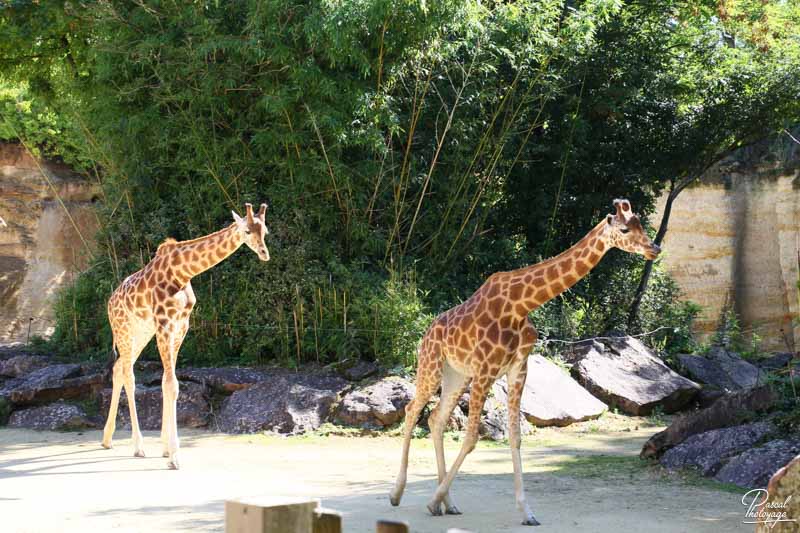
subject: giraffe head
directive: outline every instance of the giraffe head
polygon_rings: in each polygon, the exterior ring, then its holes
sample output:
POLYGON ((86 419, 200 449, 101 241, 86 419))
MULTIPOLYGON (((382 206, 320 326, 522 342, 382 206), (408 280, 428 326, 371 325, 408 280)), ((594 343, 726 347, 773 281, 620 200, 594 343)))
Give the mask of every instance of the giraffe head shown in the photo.
POLYGON ((606 219, 606 227, 603 234, 608 245, 632 253, 637 253, 649 260, 655 259, 661 251, 660 247, 654 244, 645 231, 638 216, 632 212, 630 202, 625 199, 616 199, 612 202, 616 209, 616 214, 609 214, 606 219))
POLYGON ((254 216, 253 211, 252 204, 246 202, 246 214, 245 218, 240 217, 234 210, 232 213, 233 217, 243 237, 244 243, 257 254, 260 260, 267 261, 270 259, 269 252, 264 242, 265 236, 269 233, 265 223, 265 216, 268 204, 262 203, 258 214, 254 216))

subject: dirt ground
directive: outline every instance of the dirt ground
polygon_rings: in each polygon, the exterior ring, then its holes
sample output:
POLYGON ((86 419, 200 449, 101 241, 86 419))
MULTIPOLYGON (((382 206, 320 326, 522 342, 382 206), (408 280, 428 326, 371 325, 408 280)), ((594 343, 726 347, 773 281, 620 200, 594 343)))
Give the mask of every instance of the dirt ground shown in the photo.
MULTIPOLYGON (((345 532, 371 532, 378 518, 406 520, 414 532, 444 532, 449 528, 462 528, 477 532, 724 532, 753 529, 743 525, 742 492, 685 476, 667 475, 660 468, 640 462, 637 455, 643 441, 660 428, 640 419, 608 415, 599 420, 560 429, 540 429, 523 442, 525 485, 535 513, 544 526, 537 528, 521 526, 515 506, 509 447, 482 441, 466 461, 451 490, 454 499, 464 513, 460 516, 430 517, 424 506, 435 487, 435 459, 429 438, 413 440, 407 491, 399 508, 390 507, 387 495, 394 479, 400 451, 399 436, 360 437, 319 434, 304 437, 232 436, 196 431, 182 431, 181 471, 167 471, 156 432, 145 433, 147 458, 133 458, 129 431, 119 429, 113 450, 100 448, 101 432, 61 433, 0 429, 0 529, 4 532, 130 532, 223 531, 224 500, 240 498, 251 500, 279 496, 320 498, 324 506, 343 512, 345 532)), ((447 460, 454 458, 460 445, 458 436, 448 435, 447 460)))

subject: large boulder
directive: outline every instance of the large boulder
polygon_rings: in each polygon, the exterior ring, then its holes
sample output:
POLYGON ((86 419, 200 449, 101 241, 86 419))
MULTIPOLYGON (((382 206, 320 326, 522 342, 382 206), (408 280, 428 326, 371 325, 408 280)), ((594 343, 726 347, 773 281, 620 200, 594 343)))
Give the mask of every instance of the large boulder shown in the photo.
MULTIPOLYGON (((178 426, 194 428, 207 426, 210 408, 206 386, 191 382, 185 382, 179 384, 179 394, 176 409, 178 426)), ((141 428, 148 430, 157 430, 161 429, 163 398, 161 386, 136 386, 136 400, 137 416, 141 428)), ((118 428, 130 428, 130 418, 127 397, 123 387, 120 398, 116 423, 118 428)), ((103 421, 108 415, 112 393, 112 389, 104 389, 100 394, 100 404, 103 421)))
POLYGON ((753 489, 766 487, 771 477, 796 456, 800 453, 800 438, 796 437, 770 441, 760 446, 746 451, 735 457, 719 470, 715 477, 717 481, 734 484, 753 489))
POLYGON ((700 388, 697 384, 671 370, 656 354, 637 339, 630 337, 612 337, 601 341, 593 340, 580 343, 562 355, 573 364, 572 374, 590 393, 612 407, 617 407, 624 412, 633 415, 647 415, 659 406, 666 414, 678 411, 692 400, 700 388))
POLYGON ((532 424, 539 427, 556 426, 566 426, 573 423, 597 418, 608 409, 606 404, 594 397, 564 371, 547 359, 539 355, 531 355, 528 359, 528 371, 521 404, 521 410, 526 419, 532 424))
POLYGON ((88 398, 101 388, 106 380, 106 375, 100 367, 90 365, 70 364, 57 364, 44 367, 6 383, 2 395, 7 397, 13 403, 17 405, 27 405, 47 403, 62 399, 88 398))
POLYGON ((20 354, 6 359, 0 360, 0 376, 18 378, 35 370, 42 368, 48 364, 49 358, 40 355, 20 354))
POLYGON ((255 368, 227 367, 223 368, 190 368, 180 369, 175 373, 179 380, 196 382, 208 386, 213 392, 229 394, 249 387, 264 380, 277 373, 286 373, 286 370, 271 370, 255 368))
MULTIPOLYGON (((508 395, 508 388, 506 378, 504 377, 494 383, 488 396, 483 406, 481 420, 479 427, 479 434, 485 438, 496 441, 502 441, 509 438, 508 425, 509 420, 507 407, 508 395)), ((533 428, 521 411, 520 416, 520 432, 522 436, 527 435, 533 432, 533 428)))
POLYGON ((339 369, 340 374, 346 379, 350 381, 360 381, 376 374, 381 370, 380 366, 376 363, 371 361, 365 361, 360 359, 341 366, 339 369))
POLYGON ((768 385, 727 395, 713 403, 710 407, 678 418, 666 429, 652 436, 644 445, 640 455, 643 459, 660 457, 665 451, 679 444, 691 436, 711 430, 739 424, 756 413, 766 411, 773 406, 778 397, 768 385))
POLYGON ((698 355, 678 354, 677 358, 685 373, 693 380, 727 391, 735 391, 754 387, 758 385, 760 372, 758 367, 744 360, 735 353, 718 346, 713 346, 706 355, 698 355))
POLYGON ((412 400, 416 390, 413 383, 398 377, 386 377, 368 385, 357 388, 351 391, 344 396, 336 411, 335 419, 337 423, 371 429, 375 429, 390 426, 403 419, 405 406, 412 400))
POLYGON ((793 352, 774 352, 771 356, 760 358, 755 361, 756 365, 763 370, 772 371, 786 368, 791 363, 793 364, 800 363, 800 358, 797 358, 793 352))
POLYGON ((729 459, 749 449, 754 446, 776 430, 774 426, 767 422, 758 422, 749 424, 709 431, 691 436, 681 443, 667 451, 661 459, 661 464, 669 469, 693 468, 703 475, 708 476, 714 475, 729 459))
POLYGON ((12 413, 8 422, 9 427, 56 431, 57 430, 77 430, 90 427, 94 425, 89 419, 85 411, 80 406, 59 402, 51 404, 19 410, 12 413))
POLYGON ((234 393, 223 402, 217 421, 219 430, 230 433, 252 433, 262 431, 270 431, 285 434, 297 434, 315 429, 330 419, 332 407, 348 383, 341 378, 327 374, 287 374, 269 376, 266 380, 234 393))
POLYGON ((761 503, 754 510, 755 514, 762 510, 776 517, 775 513, 785 513, 787 518, 795 521, 777 521, 770 523, 762 518, 756 528, 756 533, 797 533, 800 529, 800 496, 800 454, 773 475, 767 486, 767 498, 761 493, 756 503, 761 503))

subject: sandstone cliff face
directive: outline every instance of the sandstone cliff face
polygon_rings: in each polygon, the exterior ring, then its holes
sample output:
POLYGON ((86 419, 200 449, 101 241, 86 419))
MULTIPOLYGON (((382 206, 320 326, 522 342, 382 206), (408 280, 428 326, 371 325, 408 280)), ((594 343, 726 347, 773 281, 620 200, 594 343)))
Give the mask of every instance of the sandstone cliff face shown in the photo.
POLYGON ((48 180, 43 175, 36 161, 19 145, 0 143, 0 217, 5 223, 5 227, 0 221, 0 342, 26 341, 30 321, 30 335, 50 335, 53 327, 53 305, 56 292, 86 265, 91 256, 82 240, 81 235, 86 239, 90 248, 97 229, 97 221, 91 205, 99 193, 98 189, 84 177, 77 175, 65 165, 50 161, 38 161, 48 180))
MULTIPOLYGON (((800 349, 800 326, 798 322, 798 266, 800 245, 800 145, 781 139, 742 150, 713 168, 694 186, 683 191, 674 204, 668 231, 664 243, 664 264, 690 299, 704 307, 703 315, 696 325, 698 333, 707 336, 715 331, 725 304, 733 306, 747 332, 755 332, 764 339, 762 348, 777 350, 800 349)), ((666 197, 662 197, 652 220, 655 225, 660 221, 666 197)))

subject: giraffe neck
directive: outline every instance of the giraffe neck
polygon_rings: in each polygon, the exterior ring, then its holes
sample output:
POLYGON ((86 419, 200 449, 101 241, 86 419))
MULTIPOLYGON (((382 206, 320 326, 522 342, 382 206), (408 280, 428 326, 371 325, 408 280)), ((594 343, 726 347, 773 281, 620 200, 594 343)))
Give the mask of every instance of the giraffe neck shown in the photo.
MULTIPOLYGON (((525 314, 535 309, 564 292, 584 277, 598 264, 609 248, 602 235, 606 223, 605 219, 574 245, 560 254, 552 258, 515 272, 516 276, 512 283, 512 290, 515 282, 522 282, 524 288, 516 302, 515 308, 525 314)), ((515 291, 511 290, 511 299, 515 300, 515 291)))
POLYGON ((177 242, 171 245, 169 252, 172 265, 176 266, 175 274, 181 287, 194 277, 218 264, 237 250, 244 241, 244 237, 235 223, 226 228, 212 234, 189 241, 177 242))

